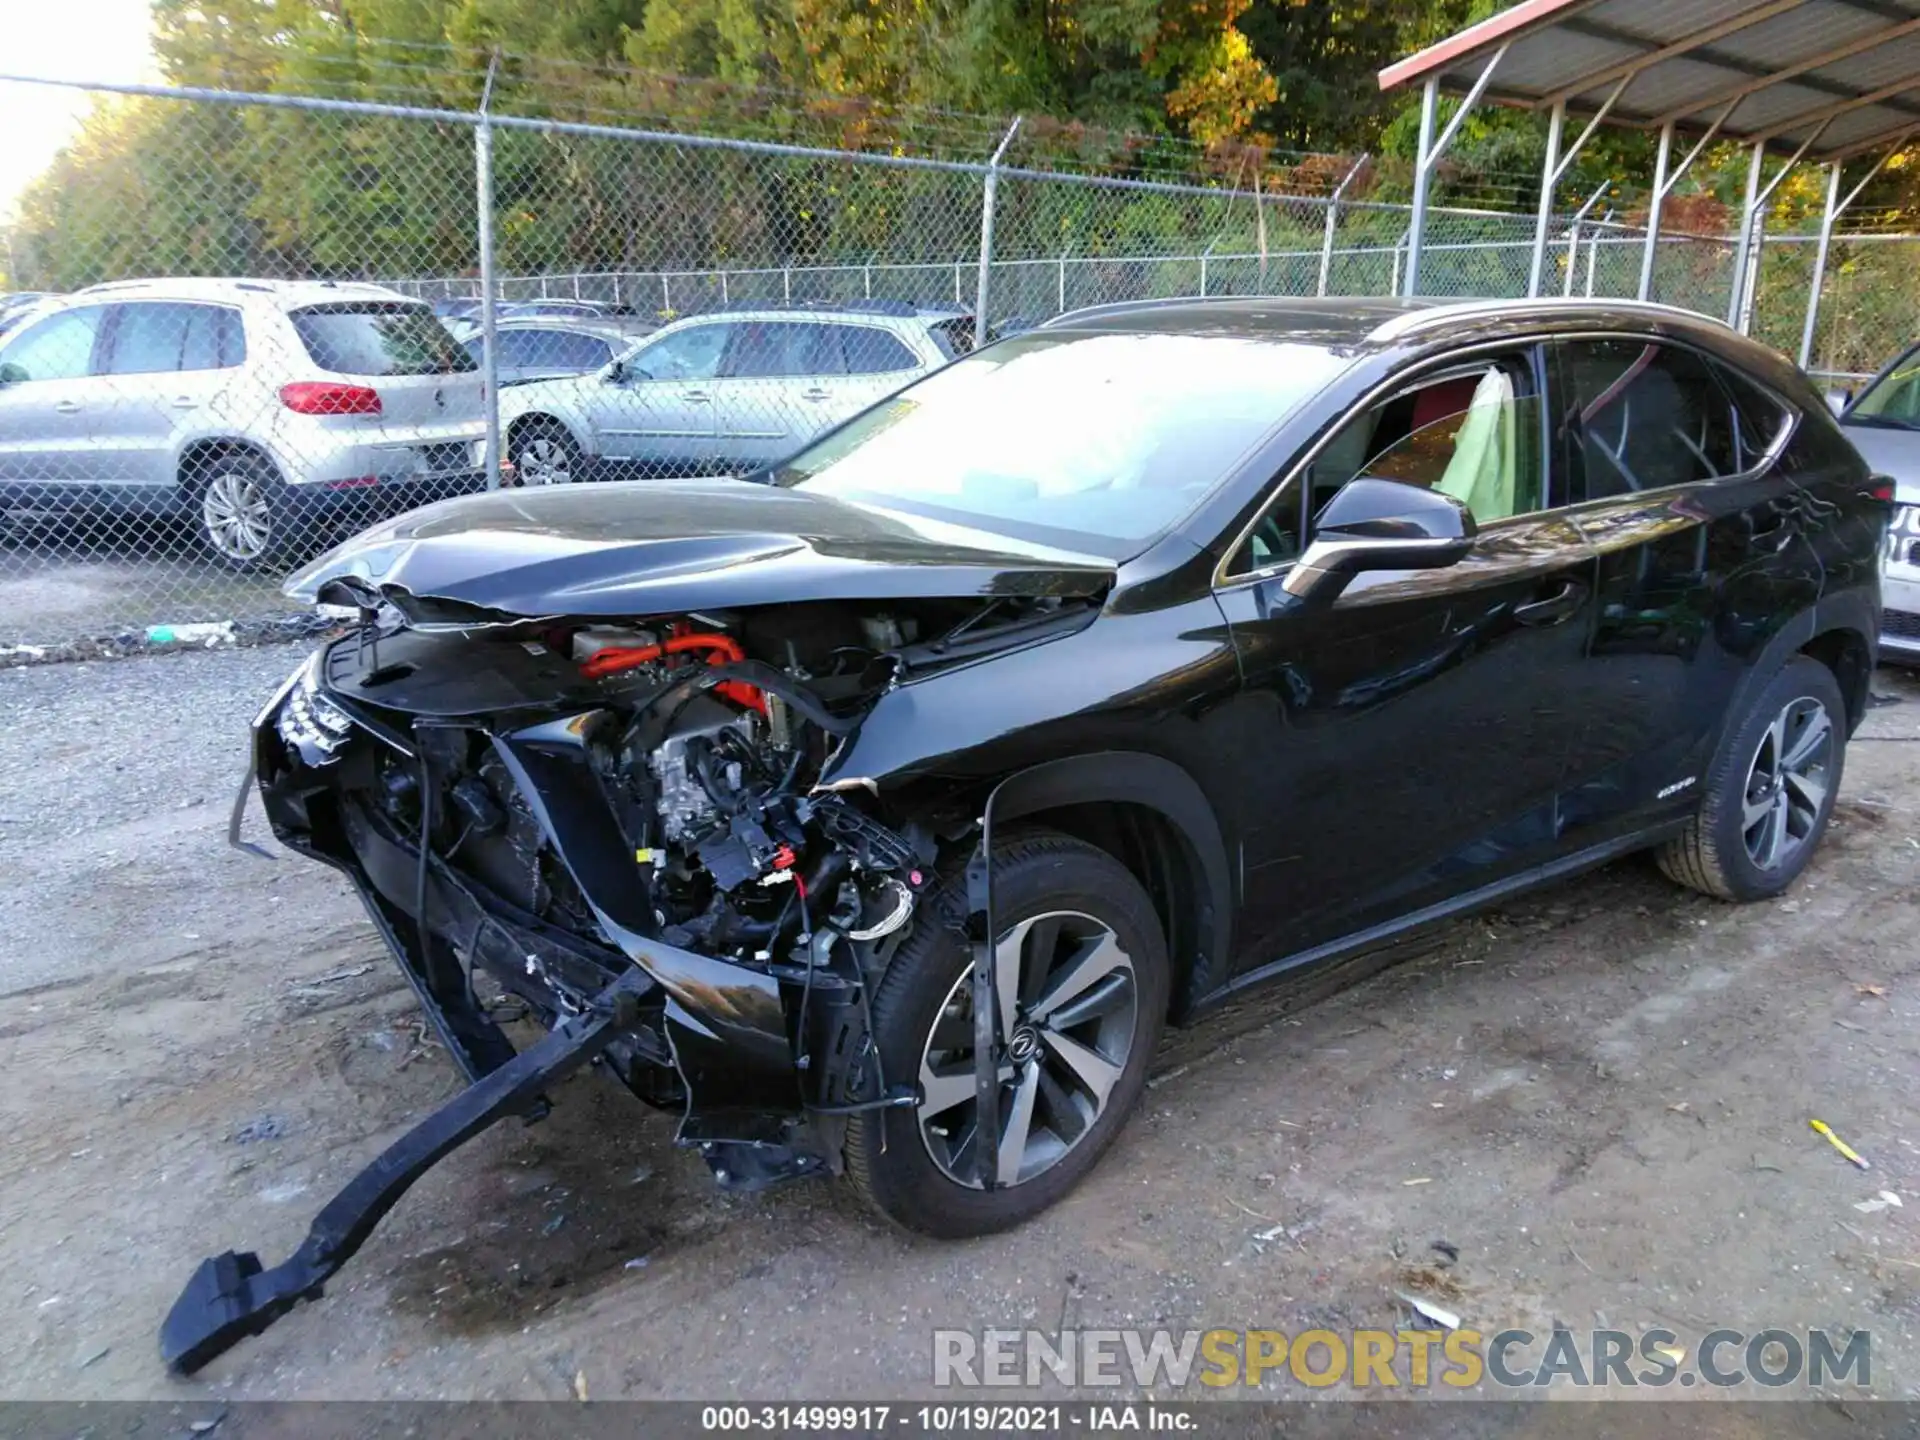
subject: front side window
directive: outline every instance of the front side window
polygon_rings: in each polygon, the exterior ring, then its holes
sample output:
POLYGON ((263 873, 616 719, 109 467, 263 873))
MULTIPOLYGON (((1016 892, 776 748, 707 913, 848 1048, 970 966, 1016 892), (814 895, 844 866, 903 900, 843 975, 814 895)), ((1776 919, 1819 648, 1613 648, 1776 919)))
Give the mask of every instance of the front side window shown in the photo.
POLYGON ((106 312, 105 306, 85 306, 51 315, 18 332, 0 351, 0 376, 10 383, 76 379, 89 376, 96 344, 106 312))
POLYGON ((1566 394, 1558 419, 1558 438, 1570 463, 1575 499, 1591 500, 1726 477, 1745 469, 1731 399, 1708 361, 1689 349, 1635 339, 1568 341, 1559 346, 1560 373, 1566 394))
POLYGON ((627 361, 628 373, 635 380, 704 381, 714 378, 730 332, 735 328, 731 323, 699 324, 659 337, 634 352, 627 361))
POLYGON ((1259 521, 1229 569, 1230 574, 1252 573, 1297 559, 1310 535, 1313 521, 1342 487, 1358 478, 1384 479, 1438 491, 1463 503, 1481 525, 1540 510, 1545 502, 1544 472, 1539 453, 1539 399, 1533 392, 1532 371, 1523 355, 1489 360, 1419 379, 1345 423, 1259 521))
POLYGON ((1250 452, 1351 363, 1332 349, 1284 338, 1061 330, 1035 330, 974 353, 913 384, 803 451, 776 471, 773 483, 961 523, 1113 558, 1135 555, 1229 477, 1250 452))
POLYGON ((289 317, 313 364, 328 372, 358 376, 411 376, 473 371, 476 367, 472 356, 456 342, 439 318, 425 305, 397 302, 361 301, 306 307, 292 312, 289 317))
POLYGON ((1867 423, 1881 428, 1920 429, 1920 346, 1909 352, 1866 390, 1846 413, 1847 423, 1867 423))

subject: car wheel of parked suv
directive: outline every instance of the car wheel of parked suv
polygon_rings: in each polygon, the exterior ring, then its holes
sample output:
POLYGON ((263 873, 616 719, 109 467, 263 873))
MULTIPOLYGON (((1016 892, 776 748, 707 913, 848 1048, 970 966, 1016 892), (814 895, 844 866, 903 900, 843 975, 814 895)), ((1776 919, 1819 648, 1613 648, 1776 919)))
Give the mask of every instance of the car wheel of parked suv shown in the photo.
POLYGON ((559 425, 545 421, 528 424, 515 432, 511 452, 519 484, 523 486, 566 484, 582 479, 580 451, 570 435, 559 425))
POLYGON ((873 1026, 889 1084, 918 1083, 921 1104, 862 1114, 848 1131, 848 1171, 874 1208, 907 1228, 942 1237, 978 1236, 1018 1224, 1057 1201, 1094 1165, 1140 1095, 1167 1008, 1169 965, 1166 943, 1153 904, 1129 871, 1107 853, 1062 835, 1038 834, 998 848, 995 861, 996 963, 1004 1014, 997 1027, 999 1136, 991 1189, 983 1185, 976 1147, 977 1096, 970 956, 959 931, 964 905, 956 886, 923 907, 914 931, 895 956, 873 999, 873 1026))
POLYGON ((295 534, 286 487, 269 462, 257 456, 237 451, 201 462, 191 480, 193 504, 200 539, 219 563, 234 570, 249 571, 282 562, 289 554, 295 534))
POLYGON ((1656 851, 1661 868, 1672 879, 1720 899, 1744 901, 1773 897, 1788 888, 1810 861, 1828 822, 1843 770, 1846 722, 1845 703, 1831 670, 1811 657, 1797 656, 1763 689, 1745 717, 1730 733, 1710 769, 1701 806, 1684 833, 1656 851))

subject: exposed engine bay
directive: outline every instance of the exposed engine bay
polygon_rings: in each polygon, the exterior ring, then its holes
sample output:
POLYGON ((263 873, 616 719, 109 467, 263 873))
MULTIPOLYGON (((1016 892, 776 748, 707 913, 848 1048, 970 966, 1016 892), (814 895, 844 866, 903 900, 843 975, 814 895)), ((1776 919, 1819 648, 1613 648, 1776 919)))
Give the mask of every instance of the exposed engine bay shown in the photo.
POLYGON ((724 1183, 749 1187, 839 1163, 833 1118, 887 1101, 889 1084, 866 1046, 861 1007, 972 816, 888 816, 869 788, 815 783, 877 697, 912 674, 1078 627, 1091 613, 1083 600, 978 598, 874 605, 814 601, 760 610, 611 622, 532 621, 477 627, 415 622, 370 608, 358 633, 323 652, 280 705, 255 760, 280 838, 356 872, 404 951, 407 928, 426 915, 415 987, 455 1018, 449 1046, 476 1077, 501 1053, 482 1011, 494 993, 514 995, 548 1025, 579 1014, 628 962, 657 981, 632 1038, 612 1046, 606 1060, 643 1100, 683 1112, 682 1140, 700 1145, 724 1183), (694 959, 725 963, 696 977, 694 959))
MULTIPOLYGON (((189 1373, 320 1291, 412 1183, 449 1151, 509 1114, 537 1120, 550 1108, 546 1088, 581 1065, 604 1065, 642 1100, 678 1116, 677 1141, 697 1148, 721 1185, 742 1191, 841 1168, 848 1123, 862 1113, 921 1104, 916 1078, 886 1074, 874 1035, 872 997, 895 952, 931 914, 930 891, 960 872, 991 847, 968 784, 941 784, 946 801, 891 815, 873 780, 823 780, 879 699, 918 676, 1062 636, 1089 624, 1099 607, 1093 595, 980 596, 875 602, 825 601, 651 617, 524 618, 338 585, 360 607, 358 628, 315 653, 262 711, 254 727, 251 772, 229 830, 236 845, 247 796, 255 784, 277 839, 349 877, 468 1087, 393 1143, 319 1212, 301 1248, 270 1270, 252 1253, 228 1251, 202 1262, 162 1326, 161 1353, 175 1373, 189 1373), (502 1027, 522 1017, 547 1028, 543 1039, 517 1046, 502 1027)), ((989 900, 960 923, 976 975, 989 975, 989 900)))

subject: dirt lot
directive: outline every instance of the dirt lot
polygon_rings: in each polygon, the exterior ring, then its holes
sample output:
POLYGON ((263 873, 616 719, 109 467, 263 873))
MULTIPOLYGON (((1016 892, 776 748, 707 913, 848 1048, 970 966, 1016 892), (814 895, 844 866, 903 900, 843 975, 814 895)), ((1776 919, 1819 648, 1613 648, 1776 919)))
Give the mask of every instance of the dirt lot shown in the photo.
POLYGON ((874 1397, 930 1394, 932 1326, 1393 1327, 1407 1314, 1392 1292, 1421 1285, 1474 1326, 1769 1327, 1871 1330, 1875 1395, 1920 1398, 1920 1128, 1914 1111, 1920 976, 1912 889, 1920 873, 1920 685, 1893 673, 1850 758, 1837 825, 1811 874, 1785 901, 1735 909, 1674 890, 1642 862, 1625 863, 1448 927, 1420 954, 1328 998, 1326 980, 1267 995, 1170 1038, 1145 1104, 1102 1167, 1065 1205, 1016 1234, 962 1246, 911 1241, 862 1216, 826 1183, 740 1200, 719 1195, 697 1157, 672 1148, 670 1123, 591 1074, 567 1083, 549 1122, 487 1134, 428 1176, 328 1293, 184 1385, 165 1378, 154 1352, 157 1322, 200 1257, 232 1245, 284 1257, 319 1204, 371 1154, 455 1086, 355 900, 321 867, 247 859, 221 843, 243 725, 298 654, 280 648, 0 672, 0 1119, 9 1138, 0 1186, 0 1391, 10 1398, 255 1397, 874 1397), (1819 1116, 1874 1162, 1862 1175, 1807 1128, 1819 1116), (1413 1276, 1438 1238, 1459 1248, 1450 1271, 1413 1276), (1908 1206, 1865 1215, 1852 1207, 1886 1186, 1908 1206))

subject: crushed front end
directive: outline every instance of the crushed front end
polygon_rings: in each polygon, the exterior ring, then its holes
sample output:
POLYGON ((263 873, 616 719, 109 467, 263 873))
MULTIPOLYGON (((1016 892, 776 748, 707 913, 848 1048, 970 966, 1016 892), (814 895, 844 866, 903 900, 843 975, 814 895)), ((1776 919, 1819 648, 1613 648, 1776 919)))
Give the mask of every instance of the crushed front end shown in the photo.
POLYGON ((678 1141, 698 1147, 721 1184, 740 1190, 839 1168, 847 1118, 871 1107, 915 1104, 915 1090, 882 1073, 866 1017, 869 995, 933 879, 940 843, 925 824, 889 821, 869 790, 816 787, 821 770, 897 673, 922 625, 966 623, 982 606, 933 602, 911 617, 825 603, 629 622, 443 620, 370 604, 358 632, 318 650, 262 712, 252 735, 253 778, 280 843, 340 869, 353 884, 470 1088, 381 1157, 322 1213, 300 1254, 273 1272, 231 1252, 202 1265, 163 1329, 163 1356, 185 1374, 319 1290, 411 1182, 441 1155, 504 1115, 544 1113, 544 1083, 590 1060, 604 1065, 642 1100, 678 1116, 678 1141), (528 1013, 551 1032, 519 1054, 494 1017, 504 1009, 528 1013))

